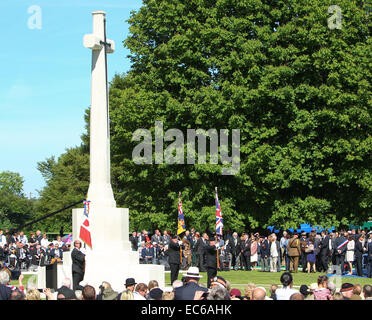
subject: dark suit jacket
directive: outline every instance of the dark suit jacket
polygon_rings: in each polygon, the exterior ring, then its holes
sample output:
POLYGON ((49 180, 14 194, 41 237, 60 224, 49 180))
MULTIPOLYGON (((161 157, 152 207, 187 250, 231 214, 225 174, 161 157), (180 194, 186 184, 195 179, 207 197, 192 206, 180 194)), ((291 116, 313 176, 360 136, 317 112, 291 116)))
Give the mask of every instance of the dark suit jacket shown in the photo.
POLYGON ((320 243, 320 255, 324 256, 328 256, 329 250, 329 237, 327 236, 323 238, 320 243))
POLYGON ((8 287, 2 284, 0 284, 0 300, 9 300, 10 296, 12 292, 11 288, 8 287))
POLYGON ((168 256, 168 263, 171 264, 180 264, 180 245, 177 243, 172 242, 174 241, 170 241, 168 247, 168 249, 166 253, 168 256))
POLYGON ((147 255, 148 256, 151 256, 151 260, 154 255, 154 249, 152 246, 151 248, 145 247, 141 252, 142 258, 145 259, 147 255))
POLYGON ((354 252, 356 257, 361 258, 362 258, 363 252, 363 247, 362 243, 358 240, 355 240, 355 245, 354 252))
POLYGON ((58 251, 59 256, 58 256, 61 260, 63 258, 63 254, 62 249, 58 248, 58 249, 53 248, 50 252, 50 254, 51 258, 55 258, 57 257, 56 251, 58 251))
POLYGON ((372 242, 369 242, 367 245, 367 251, 368 257, 368 261, 372 261, 372 242))
POLYGON ((205 248, 206 252, 206 267, 213 268, 217 269, 217 250, 216 246, 212 246, 208 244, 207 244, 205 248))
POLYGON ((250 258, 251 252, 251 242, 248 238, 246 241, 241 241, 241 248, 242 254, 245 256, 249 256, 250 258))
POLYGON ((132 237, 134 236, 132 235, 131 234, 129 239, 131 243, 132 249, 137 251, 138 249, 138 239, 137 235, 136 237, 132 237))
POLYGON ((196 242, 194 249, 194 251, 195 253, 200 255, 204 255, 205 251, 205 244, 202 238, 199 238, 196 242))
POLYGON ((266 258, 270 257, 270 248, 269 241, 266 239, 265 239, 260 243, 259 247, 260 245, 260 253, 262 258, 266 258))
POLYGON ((202 291, 207 292, 208 290, 207 288, 199 286, 197 283, 193 282, 190 282, 185 285, 177 288, 175 290, 175 295, 174 300, 193 300, 196 291, 202 291))
POLYGON ((40 245, 41 243, 41 241, 43 237, 41 233, 40 235, 35 237, 35 239, 40 245))
POLYGON ((239 238, 235 239, 237 240, 237 244, 235 246, 235 240, 232 236, 229 240, 228 246, 231 253, 231 254, 235 255, 239 255, 241 248, 241 242, 239 238))
POLYGON ((321 246, 321 242, 322 240, 318 238, 315 238, 314 243, 314 251, 317 256, 320 252, 321 246))
MULTIPOLYGON (((337 247, 345 241, 347 240, 344 236, 340 236, 335 239, 335 246, 334 251, 337 256, 339 254, 337 250, 337 247)), ((339 250, 341 251, 340 255, 346 255, 347 247, 347 245, 345 245, 339 250)))
POLYGON ((35 245, 31 250, 30 248, 30 252, 32 259, 32 264, 36 265, 40 263, 39 262, 42 264, 45 259, 45 253, 44 249, 40 248, 39 256, 37 253, 37 249, 35 245), (43 255, 43 257, 40 256, 43 255), (41 257, 41 262, 40 260, 41 257))
POLYGON ((79 274, 84 274, 84 270, 85 254, 84 254, 79 250, 75 248, 74 248, 71 253, 72 265, 72 272, 81 273, 79 274))
MULTIPOLYGON (((18 260, 19 258, 20 260, 21 253, 21 249, 19 248, 17 248, 15 253, 18 260)), ((26 250, 23 249, 24 256, 26 259, 26 254, 27 254, 26 250)))
POLYGON ((160 243, 162 241, 162 237, 163 236, 159 235, 154 234, 151 238, 151 242, 155 242, 160 243))

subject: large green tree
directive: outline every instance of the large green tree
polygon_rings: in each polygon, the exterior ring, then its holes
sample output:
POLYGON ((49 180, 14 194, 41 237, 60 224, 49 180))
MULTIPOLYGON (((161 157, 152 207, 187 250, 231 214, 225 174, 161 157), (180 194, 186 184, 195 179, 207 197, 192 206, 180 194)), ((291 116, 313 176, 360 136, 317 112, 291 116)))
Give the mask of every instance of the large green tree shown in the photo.
MULTIPOLYGON (((366 14, 365 1, 349 0, 240 0, 143 0, 143 6, 129 18, 130 34, 123 45, 130 50, 132 66, 128 73, 115 76, 111 83, 110 98, 112 169, 113 188, 118 206, 129 207, 131 229, 157 228, 176 230, 178 195, 181 191, 187 228, 194 227, 199 230, 215 230, 214 187, 218 188, 226 230, 242 231, 272 225, 284 228, 295 227, 302 223, 336 227, 367 220, 372 208, 371 59, 370 21, 366 14), (205 164, 153 164, 138 165, 133 162, 132 153, 138 142, 132 140, 134 132, 141 128, 151 130, 153 141, 155 120, 163 121, 164 129, 177 128, 186 136, 187 129, 240 129, 240 172, 235 175, 221 175, 222 164, 205 164), (328 10, 331 5, 338 5, 341 10, 341 20, 337 29, 328 10)), ((39 165, 48 184, 41 194, 42 211, 47 212, 75 201, 86 194, 89 176, 88 162, 89 130, 81 147, 70 149, 56 161, 52 157, 39 165)), ((68 212, 63 218, 48 222, 49 227, 58 230, 59 225, 69 225, 71 216, 68 212)))
POLYGON ((305 222, 327 226, 368 219, 372 205, 371 153, 372 149, 371 126, 371 51, 370 24, 362 1, 250 0, 239 1, 223 0, 144 0, 142 8, 129 19, 130 35, 123 43, 131 52, 132 69, 127 73, 112 80, 110 100, 111 105, 113 166, 118 202, 130 208, 132 226, 167 226, 175 229, 178 192, 182 191, 186 223, 204 229, 214 229, 214 187, 218 185, 226 229, 242 230, 273 224, 287 228, 305 222), (241 129, 240 172, 234 176, 221 176, 221 165, 135 165, 132 160, 132 151, 138 142, 131 141, 134 131, 140 128, 154 130, 154 120, 163 120, 165 130, 176 127, 185 133, 188 128, 241 129), (328 27, 329 5, 339 5, 342 16, 340 30, 328 27))
MULTIPOLYGON (((53 156, 45 160, 38 163, 38 168, 46 182, 46 186, 40 192, 40 198, 37 205, 37 212, 34 216, 35 220, 53 212, 54 212, 81 200, 86 198, 89 182, 89 155, 85 146, 81 146, 69 149, 56 160, 53 156)), ((62 228, 64 233, 72 231, 72 221, 71 208, 64 211, 37 223, 32 226, 32 230, 40 229, 45 231, 58 233, 62 228)), ((78 205, 75 207, 83 207, 78 205)))
POLYGON ((8 171, 0 172, 0 227, 3 229, 10 229, 23 224, 31 218, 34 212, 35 201, 27 198, 24 194, 23 189, 24 180, 19 173, 8 171))

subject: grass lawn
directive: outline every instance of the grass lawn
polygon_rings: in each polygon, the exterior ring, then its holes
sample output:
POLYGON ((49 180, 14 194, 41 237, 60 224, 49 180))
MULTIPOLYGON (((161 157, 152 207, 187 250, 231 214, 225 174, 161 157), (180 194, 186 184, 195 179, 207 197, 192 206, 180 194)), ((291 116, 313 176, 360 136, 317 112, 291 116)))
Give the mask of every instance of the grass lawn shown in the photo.
MULTIPOLYGON (((231 288, 237 288, 241 290, 243 295, 246 284, 253 283, 257 286, 265 287, 268 291, 270 285, 273 284, 281 285, 280 280, 280 276, 284 271, 275 273, 256 271, 237 271, 228 271, 218 272, 218 275, 231 282, 231 288)), ((309 285, 317 281, 318 276, 325 274, 323 273, 313 273, 307 274, 300 271, 296 274, 292 273, 294 280, 294 287, 298 289, 303 284, 309 285)), ((348 282, 354 284, 358 284, 362 285, 368 284, 372 284, 372 278, 343 277, 330 277, 330 280, 335 282, 336 286, 340 288, 342 283, 348 282)), ((24 275, 23 284, 26 288, 28 281, 36 282, 36 276, 30 275, 24 275)), ((165 273, 165 285, 170 287, 170 273, 165 273)), ((201 273, 202 277, 200 283, 206 286, 207 273, 201 273)), ((11 284, 18 286, 18 281, 11 281, 11 284)), ((181 279, 184 274, 180 273, 178 278, 181 279)))
MULTIPOLYGON (((241 290, 243 295, 245 286, 249 283, 253 283, 257 286, 265 287, 267 292, 271 284, 281 285, 280 280, 280 276, 285 271, 273 273, 257 271, 237 271, 226 271, 216 273, 231 283, 231 288, 236 288, 241 290)), ((294 288, 298 289, 301 285, 305 284, 309 286, 312 283, 317 283, 317 279, 320 275, 324 275, 324 273, 311 273, 309 274, 300 272, 292 274, 294 281, 294 288)), ((366 284, 372 284, 372 278, 340 277, 333 277, 329 277, 330 280, 335 282, 337 288, 341 287, 342 283, 348 282, 354 284, 359 284, 362 286, 366 284)), ((202 277, 199 283, 206 285, 207 273, 201 273, 202 277)), ((166 273, 165 278, 165 282, 167 286, 170 285, 170 273, 166 273)), ((183 278, 181 272, 179 275, 179 279, 183 278)))

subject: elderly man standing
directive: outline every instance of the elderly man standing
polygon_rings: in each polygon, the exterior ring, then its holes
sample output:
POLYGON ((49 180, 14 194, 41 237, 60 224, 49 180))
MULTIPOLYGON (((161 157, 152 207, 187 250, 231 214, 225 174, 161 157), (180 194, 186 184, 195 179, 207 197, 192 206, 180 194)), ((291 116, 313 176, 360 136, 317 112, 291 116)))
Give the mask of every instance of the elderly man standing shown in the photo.
POLYGON ((231 265, 233 269, 234 270, 238 270, 238 261, 240 250, 241 245, 240 241, 241 242, 238 236, 237 232, 234 232, 232 236, 232 239, 229 240, 228 245, 232 260, 231 261, 231 265))
POLYGON ((251 271, 251 264, 250 260, 251 250, 251 242, 248 236, 248 234, 244 233, 243 237, 243 241, 241 243, 241 257, 243 261, 243 265, 246 271, 251 271))
POLYGON ((74 248, 71 253, 72 265, 73 291, 77 290, 78 287, 79 289, 79 283, 84 279, 85 267, 85 255, 81 250, 81 243, 79 240, 75 240, 74 243, 74 248))
MULTIPOLYGON (((286 256, 288 241, 288 235, 287 231, 283 231, 283 234, 280 240, 281 260, 281 265, 283 265, 283 267, 286 263, 286 256)), ((288 269, 288 266, 285 267, 288 269)))

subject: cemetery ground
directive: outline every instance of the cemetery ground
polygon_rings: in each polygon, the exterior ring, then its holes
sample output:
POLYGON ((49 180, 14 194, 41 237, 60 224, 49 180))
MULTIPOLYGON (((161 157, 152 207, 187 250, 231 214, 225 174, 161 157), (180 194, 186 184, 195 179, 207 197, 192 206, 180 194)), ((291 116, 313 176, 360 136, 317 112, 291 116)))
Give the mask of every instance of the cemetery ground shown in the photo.
MULTIPOLYGON (((240 270, 236 271, 222 271, 217 273, 217 275, 222 277, 231 283, 231 288, 239 288, 244 296, 244 289, 248 283, 253 283, 258 287, 264 287, 269 295, 270 285, 275 284, 281 287, 280 279, 281 275, 284 271, 278 272, 262 272, 259 270, 245 271, 240 270)), ((326 274, 323 272, 309 273, 303 273, 301 270, 296 273, 292 273, 294 286, 295 289, 299 289, 302 284, 310 286, 311 283, 317 283, 318 276, 326 274)), ((348 277, 341 277, 341 281, 338 285, 338 283, 335 275, 329 278, 330 281, 335 281, 336 286, 340 287, 342 283, 360 284, 362 286, 366 284, 372 284, 372 278, 348 277)), ((202 277, 199 282, 205 286, 206 286, 207 273, 201 272, 202 277)), ((165 278, 165 282, 167 286, 170 284, 170 273, 166 273, 165 278)), ((180 272, 179 279, 182 279, 182 274, 180 272)))
MULTIPOLYGON (((260 270, 244 271, 238 270, 240 271, 224 271, 218 272, 218 275, 231 282, 231 288, 239 288, 244 296, 244 287, 249 283, 254 283, 257 287, 259 286, 264 287, 267 291, 268 296, 269 294, 269 289, 271 284, 276 284, 280 287, 281 286, 280 277, 284 271, 278 272, 261 272, 260 270)), ((294 281, 294 288, 297 289, 304 284, 310 286, 311 283, 317 283, 317 278, 321 275, 326 274, 318 272, 308 274, 298 270, 298 273, 292 273, 294 281)), ((372 279, 364 277, 341 277, 341 281, 338 283, 338 277, 334 276, 329 277, 330 281, 334 281, 337 287, 340 287, 342 283, 360 284, 362 287, 366 284, 372 284, 372 279)), ((28 281, 36 282, 36 275, 29 275, 24 275, 23 284, 26 289, 28 281)), ((165 285, 170 288, 170 272, 165 272, 165 285)), ((206 286, 207 273, 201 272, 202 277, 199 282, 203 285, 206 286)), ((178 279, 181 280, 182 276, 186 274, 186 271, 180 271, 178 279)), ((11 281, 12 285, 18 286, 18 281, 11 281)), ((125 279, 122 279, 123 285, 123 291, 125 279)), ((135 279, 139 282, 140 282, 140 279, 135 279)), ((105 282, 105 279, 101 280, 105 282)))

